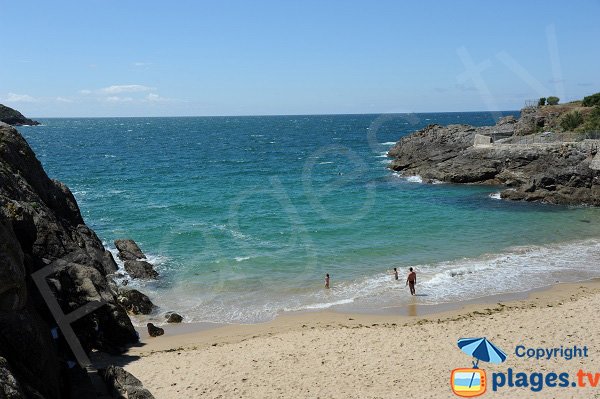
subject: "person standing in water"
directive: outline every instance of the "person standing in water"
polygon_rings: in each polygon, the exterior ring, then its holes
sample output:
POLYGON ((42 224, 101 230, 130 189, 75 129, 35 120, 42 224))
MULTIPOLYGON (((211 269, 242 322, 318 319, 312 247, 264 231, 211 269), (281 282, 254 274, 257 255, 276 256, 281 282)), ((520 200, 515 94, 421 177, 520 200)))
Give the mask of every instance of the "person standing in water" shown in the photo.
POLYGON ((409 273, 406 281, 406 285, 408 285, 410 289, 411 295, 416 295, 415 290, 416 281, 417 281, 416 277, 416 273, 411 266, 409 269, 409 273))
POLYGON ((400 280, 399 279, 398 271, 396 267, 394 267, 392 273, 394 275, 394 279, 396 280, 400 280))
POLYGON ((325 279, 325 288, 328 289, 330 288, 330 276, 327 272, 325 279))

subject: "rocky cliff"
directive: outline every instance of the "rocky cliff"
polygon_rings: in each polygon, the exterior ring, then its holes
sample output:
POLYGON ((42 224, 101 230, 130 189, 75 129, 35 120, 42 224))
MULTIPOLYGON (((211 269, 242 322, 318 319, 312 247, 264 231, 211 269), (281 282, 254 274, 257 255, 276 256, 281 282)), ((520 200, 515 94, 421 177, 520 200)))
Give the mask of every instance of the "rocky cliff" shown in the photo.
POLYGON ((29 119, 24 116, 18 111, 4 105, 0 104, 0 121, 8 124, 17 126, 22 125, 39 125, 40 123, 36 121, 29 119))
POLYGON ((534 144, 512 140, 511 136, 522 126, 522 121, 504 117, 496 126, 476 127, 465 125, 452 125, 446 126, 432 125, 401 139, 387 154, 393 158, 390 168, 405 175, 419 175, 427 181, 435 180, 452 183, 476 183, 505 185, 506 189, 500 194, 504 198, 516 200, 539 201, 558 204, 584 204, 600 206, 600 174, 596 166, 600 159, 597 140, 584 140, 573 142, 538 142, 534 144), (493 142, 500 132, 503 139, 493 142))
POLYGON ((111 254, 107 252, 94 232, 85 225, 74 197, 65 185, 48 177, 28 144, 14 128, 0 121, 0 397, 21 398, 59 398, 82 397, 82 385, 86 384, 85 372, 76 366, 74 358, 38 288, 31 278, 31 273, 51 265, 55 270, 46 280, 64 313, 68 314, 91 301, 105 301, 105 305, 71 324, 85 350, 97 349, 118 354, 126 345, 138 342, 138 337, 126 312, 117 301, 114 284, 109 276, 116 270, 116 264, 111 254))

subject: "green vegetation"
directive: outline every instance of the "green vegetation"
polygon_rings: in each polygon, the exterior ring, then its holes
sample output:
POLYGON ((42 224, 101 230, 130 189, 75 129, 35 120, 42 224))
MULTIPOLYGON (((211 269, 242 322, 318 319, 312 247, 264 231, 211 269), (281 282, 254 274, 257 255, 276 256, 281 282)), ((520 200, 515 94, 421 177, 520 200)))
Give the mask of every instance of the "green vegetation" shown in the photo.
POLYGON ((538 103, 538 107, 540 106, 544 106, 546 102, 546 99, 547 98, 543 97, 539 99, 538 103))
POLYGON ((585 117, 585 122, 576 130, 586 132, 591 132, 593 131, 600 132, 600 105, 596 105, 592 111, 585 117))
POLYGON ((592 95, 584 97, 583 102, 582 100, 582 105, 588 107, 600 105, 600 93, 597 93, 592 95))
POLYGON ((564 131, 573 131, 583 123, 583 117, 579 111, 572 111, 561 116, 560 125, 564 131))
POLYGON ((547 97, 546 101, 548 105, 556 105, 558 104, 560 99, 558 97, 552 96, 548 96, 550 97, 547 97))

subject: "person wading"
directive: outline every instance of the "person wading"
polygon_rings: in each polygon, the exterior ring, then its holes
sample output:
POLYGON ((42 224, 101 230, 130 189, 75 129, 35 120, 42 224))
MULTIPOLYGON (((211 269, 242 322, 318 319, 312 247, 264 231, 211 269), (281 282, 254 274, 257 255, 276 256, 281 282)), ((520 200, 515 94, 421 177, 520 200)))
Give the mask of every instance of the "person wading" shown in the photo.
POLYGON ((406 285, 408 285, 410 289, 411 295, 416 295, 415 290, 415 286, 417 281, 416 277, 416 273, 411 266, 409 269, 409 273, 406 281, 406 285))

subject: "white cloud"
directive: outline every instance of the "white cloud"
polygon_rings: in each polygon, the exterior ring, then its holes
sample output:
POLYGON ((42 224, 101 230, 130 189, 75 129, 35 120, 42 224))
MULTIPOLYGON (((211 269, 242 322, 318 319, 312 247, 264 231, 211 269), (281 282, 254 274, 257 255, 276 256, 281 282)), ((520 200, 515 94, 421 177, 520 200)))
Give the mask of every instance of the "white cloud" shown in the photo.
POLYGON ((60 96, 56 97, 56 99, 57 102, 67 103, 71 103, 74 102, 70 99, 63 97, 60 96))
POLYGON ((90 90, 86 89, 79 90, 80 94, 87 96, 86 98, 104 103, 138 103, 136 104, 149 103, 154 104, 172 102, 184 102, 184 101, 176 99, 164 97, 157 93, 157 88, 138 84, 130 84, 126 85, 113 85, 103 88, 90 90))
POLYGON ((138 67, 144 67, 152 65, 152 63, 144 62, 135 62, 134 61, 133 66, 138 67))
POLYGON ((37 99, 29 95, 25 94, 8 93, 7 97, 3 100, 9 102, 29 102, 29 103, 38 101, 37 99))
POLYGON ((128 97, 110 96, 105 98, 105 101, 113 103, 119 103, 128 102, 132 102, 134 98, 128 97))
POLYGON ((146 97, 146 100, 151 101, 160 101, 161 99, 161 97, 157 94, 153 93, 149 93, 146 97))
POLYGON ((177 103, 186 102, 183 100, 172 98, 163 97, 156 93, 149 93, 149 94, 145 96, 142 100, 143 102, 152 103, 166 103, 168 102, 173 103, 173 102, 177 103))
POLYGON ((132 84, 130 85, 114 85, 100 89, 100 92, 106 94, 134 93, 139 92, 145 92, 157 90, 154 88, 142 85, 132 84))
POLYGON ((152 102, 162 102, 169 101, 169 99, 162 97, 159 95, 154 93, 150 93, 145 97, 145 101, 152 102))

